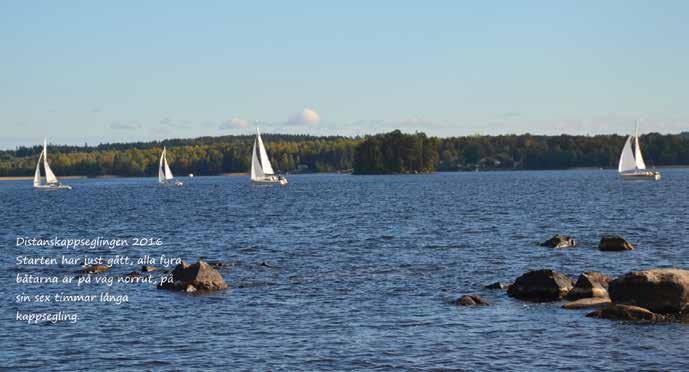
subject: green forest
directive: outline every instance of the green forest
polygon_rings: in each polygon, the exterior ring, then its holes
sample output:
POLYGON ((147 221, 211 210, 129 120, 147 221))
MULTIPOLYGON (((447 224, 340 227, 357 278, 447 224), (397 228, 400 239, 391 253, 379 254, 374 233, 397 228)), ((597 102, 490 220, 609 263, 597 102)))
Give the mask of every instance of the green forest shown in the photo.
MULTIPOLYGON (((616 167, 625 137, 617 135, 573 136, 510 135, 490 136, 480 135, 444 138, 428 137, 423 133, 405 134, 397 130, 389 133, 363 137, 287 135, 267 134, 262 135, 275 170, 281 172, 353 172, 359 174, 403 173, 464 170, 561 169, 580 167, 616 167)), ((168 148, 168 161, 175 174, 215 175, 225 173, 248 172, 254 136, 224 136, 166 140, 161 142, 144 142, 73 146, 50 145, 48 150, 51 167, 57 175, 94 176, 112 175, 119 176, 153 176, 157 174, 158 161, 163 145, 168 148)), ((650 133, 639 138, 648 166, 689 165, 689 132, 669 135, 650 133)), ((0 152, 0 176, 33 176, 41 145, 20 148, 0 152)))
POLYGON ((429 138, 423 133, 405 134, 398 130, 385 134, 368 137, 356 147, 354 157, 353 174, 373 174, 426 173, 434 171, 438 164, 438 152, 440 140, 436 138, 429 138))

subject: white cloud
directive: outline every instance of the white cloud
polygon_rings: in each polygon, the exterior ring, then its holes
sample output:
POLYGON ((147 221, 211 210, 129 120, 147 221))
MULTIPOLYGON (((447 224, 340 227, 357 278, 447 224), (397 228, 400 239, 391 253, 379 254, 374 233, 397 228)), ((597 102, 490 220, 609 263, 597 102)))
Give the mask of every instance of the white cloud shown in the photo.
POLYGON ((190 129, 191 127, 191 122, 188 120, 179 120, 173 119, 169 117, 167 117, 160 120, 160 124, 165 126, 168 127, 178 129, 190 129))
POLYGON ((223 122, 219 125, 218 129, 222 130, 233 129, 243 129, 248 127, 250 123, 246 120, 241 118, 236 117, 234 117, 230 119, 223 122))
POLYGON ((419 116, 415 116, 413 117, 409 117, 401 120, 398 124, 402 126, 409 127, 421 127, 419 126, 426 127, 433 126, 437 125, 432 120, 419 116))
POLYGON ((304 108, 301 112, 297 113, 292 116, 287 120, 286 124, 291 125, 306 125, 313 126, 317 125, 320 121, 320 117, 318 113, 314 110, 309 108, 304 108))
POLYGON ((118 130, 128 130, 139 129, 143 127, 140 123, 131 121, 127 122, 121 122, 117 121, 115 122, 111 122, 109 126, 111 128, 109 129, 118 130))

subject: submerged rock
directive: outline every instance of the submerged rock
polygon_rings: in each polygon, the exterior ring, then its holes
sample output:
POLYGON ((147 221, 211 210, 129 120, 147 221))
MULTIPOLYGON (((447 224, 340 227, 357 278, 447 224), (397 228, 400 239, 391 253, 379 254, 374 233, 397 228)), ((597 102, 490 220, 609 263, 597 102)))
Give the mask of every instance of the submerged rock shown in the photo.
POLYGON ((580 275, 571 291, 567 293, 565 298, 568 300, 575 300, 594 297, 608 297, 608 293, 607 289, 610 278, 603 274, 596 272, 585 272, 580 275))
POLYGON ((612 304, 602 309, 592 312, 586 315, 588 317, 616 320, 639 321, 661 321, 666 319, 662 315, 656 314, 647 309, 641 307, 626 305, 612 304))
POLYGON ((455 303, 460 306, 482 306, 489 305, 491 304, 479 296, 477 295, 471 294, 469 295, 465 295, 459 298, 455 303))
POLYGON ((561 273, 548 269, 530 271, 520 276, 508 289, 507 293, 511 297, 529 301, 540 302, 557 301, 566 295, 572 288, 574 284, 572 279, 561 273))
POLYGON ((555 234, 553 237, 540 244, 542 246, 554 248, 566 248, 575 247, 576 243, 575 239, 571 238, 571 237, 558 234, 555 234))
POLYGON ((84 267, 79 271, 83 274, 94 273, 100 273, 108 271, 111 267, 105 265, 101 265, 97 264, 95 265, 89 265, 84 267))
POLYGON ((626 241, 623 237, 616 235, 604 235, 601 239, 599 243, 599 250, 604 251, 621 251, 632 250, 634 249, 633 245, 626 241))
POLYGON ((583 298, 578 300, 570 302, 562 306, 563 308, 568 309, 578 309, 597 308, 601 308, 611 304, 610 298, 583 298))
POLYGON ((656 313, 679 313, 689 308, 689 271, 680 269, 667 269, 653 269, 644 271, 627 273, 610 282, 609 287, 610 299, 616 304, 622 304, 640 306, 656 313))
POLYGON ((200 261, 193 264, 189 264, 183 262, 176 266, 172 273, 172 282, 168 281, 160 285, 159 288, 189 292, 193 292, 197 290, 214 291, 224 289, 229 287, 220 273, 206 262, 200 261))
POLYGON ((219 260, 214 260, 212 261, 204 261, 207 263, 212 267, 215 268, 220 268, 225 266, 224 262, 219 260))
POLYGON ((134 272, 131 272, 125 275, 127 277, 139 277, 142 275, 138 272, 136 271, 132 271, 134 272))
POLYGON ((509 287, 510 283, 497 282, 484 286, 485 289, 505 289, 509 287))

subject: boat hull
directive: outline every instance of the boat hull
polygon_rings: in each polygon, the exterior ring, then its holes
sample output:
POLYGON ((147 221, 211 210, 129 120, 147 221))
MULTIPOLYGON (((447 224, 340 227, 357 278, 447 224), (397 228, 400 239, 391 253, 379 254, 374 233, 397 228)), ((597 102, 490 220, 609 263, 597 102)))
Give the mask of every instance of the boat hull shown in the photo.
POLYGON ((281 177, 270 176, 268 177, 262 178, 252 179, 252 183, 256 185, 279 185, 284 186, 288 184, 287 178, 281 177))
POLYGON ((159 182, 160 186, 175 186, 179 187, 183 186, 183 182, 181 181, 176 180, 174 181, 167 181, 159 182))
POLYGON ((642 180, 657 181, 661 179, 661 175, 660 172, 650 171, 644 172, 636 172, 624 173, 620 173, 620 176, 625 180, 642 180))
POLYGON ((33 186, 35 190, 48 191, 66 190, 70 190, 73 188, 71 187, 72 186, 59 184, 60 185, 47 185, 33 186))

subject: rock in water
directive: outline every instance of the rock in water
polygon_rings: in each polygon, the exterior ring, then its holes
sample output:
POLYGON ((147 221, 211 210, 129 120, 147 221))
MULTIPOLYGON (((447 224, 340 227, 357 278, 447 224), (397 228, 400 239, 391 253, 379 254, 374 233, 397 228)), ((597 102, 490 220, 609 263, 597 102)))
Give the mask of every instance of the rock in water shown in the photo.
POLYGON ((548 269, 541 269, 527 272, 518 278, 508 289, 507 293, 511 297, 529 301, 540 302, 557 301, 567 294, 573 287, 573 283, 572 279, 561 273, 548 269))
POLYGON ((572 290, 567 294, 566 299, 569 300, 576 300, 584 298, 599 297, 603 298, 608 297, 608 293, 607 289, 610 278, 600 273, 594 272, 585 272, 580 275, 572 290))
POLYGON ((618 251, 633 250, 634 248, 630 243, 620 236, 614 235, 606 235, 601 238, 599 245, 599 250, 604 251, 618 251))
POLYGON ((562 306, 563 308, 568 309, 580 309, 595 308, 599 308, 604 307, 611 304, 610 298, 583 298, 578 300, 570 302, 562 306))
POLYGON ((575 239, 571 238, 572 237, 556 234, 551 238, 540 244, 542 246, 554 248, 566 248, 575 247, 576 243, 575 239))
POLYGON ((159 286, 160 288, 184 291, 187 292, 193 292, 197 290, 213 291, 228 288, 228 286, 220 273, 204 261, 200 261, 191 265, 183 262, 176 266, 172 273, 172 282, 167 282, 159 286))
POLYGON ((157 270, 157 268, 153 266, 145 265, 141 268, 142 273, 143 272, 152 272, 156 270, 157 270))
POLYGON ((484 286, 485 289, 505 289, 509 287, 510 283, 497 282, 484 286))
POLYGON ((656 313, 678 313, 689 308, 689 271, 678 269, 653 269, 644 271, 626 273, 609 283, 609 294, 613 303, 639 306, 656 313))
POLYGON ((105 265, 96 264, 94 265, 90 265, 83 267, 81 271, 79 271, 83 274, 94 273, 101 273, 110 270, 110 267, 105 265))
POLYGON ((475 295, 471 294, 473 295, 465 295, 459 298, 456 302, 457 305, 464 306, 478 306, 489 305, 491 304, 479 296, 475 295))
POLYGON ((665 320, 663 316, 654 313, 642 307, 625 305, 612 304, 607 307, 590 313, 585 316, 589 317, 607 319, 617 320, 640 321, 660 321, 665 320))

